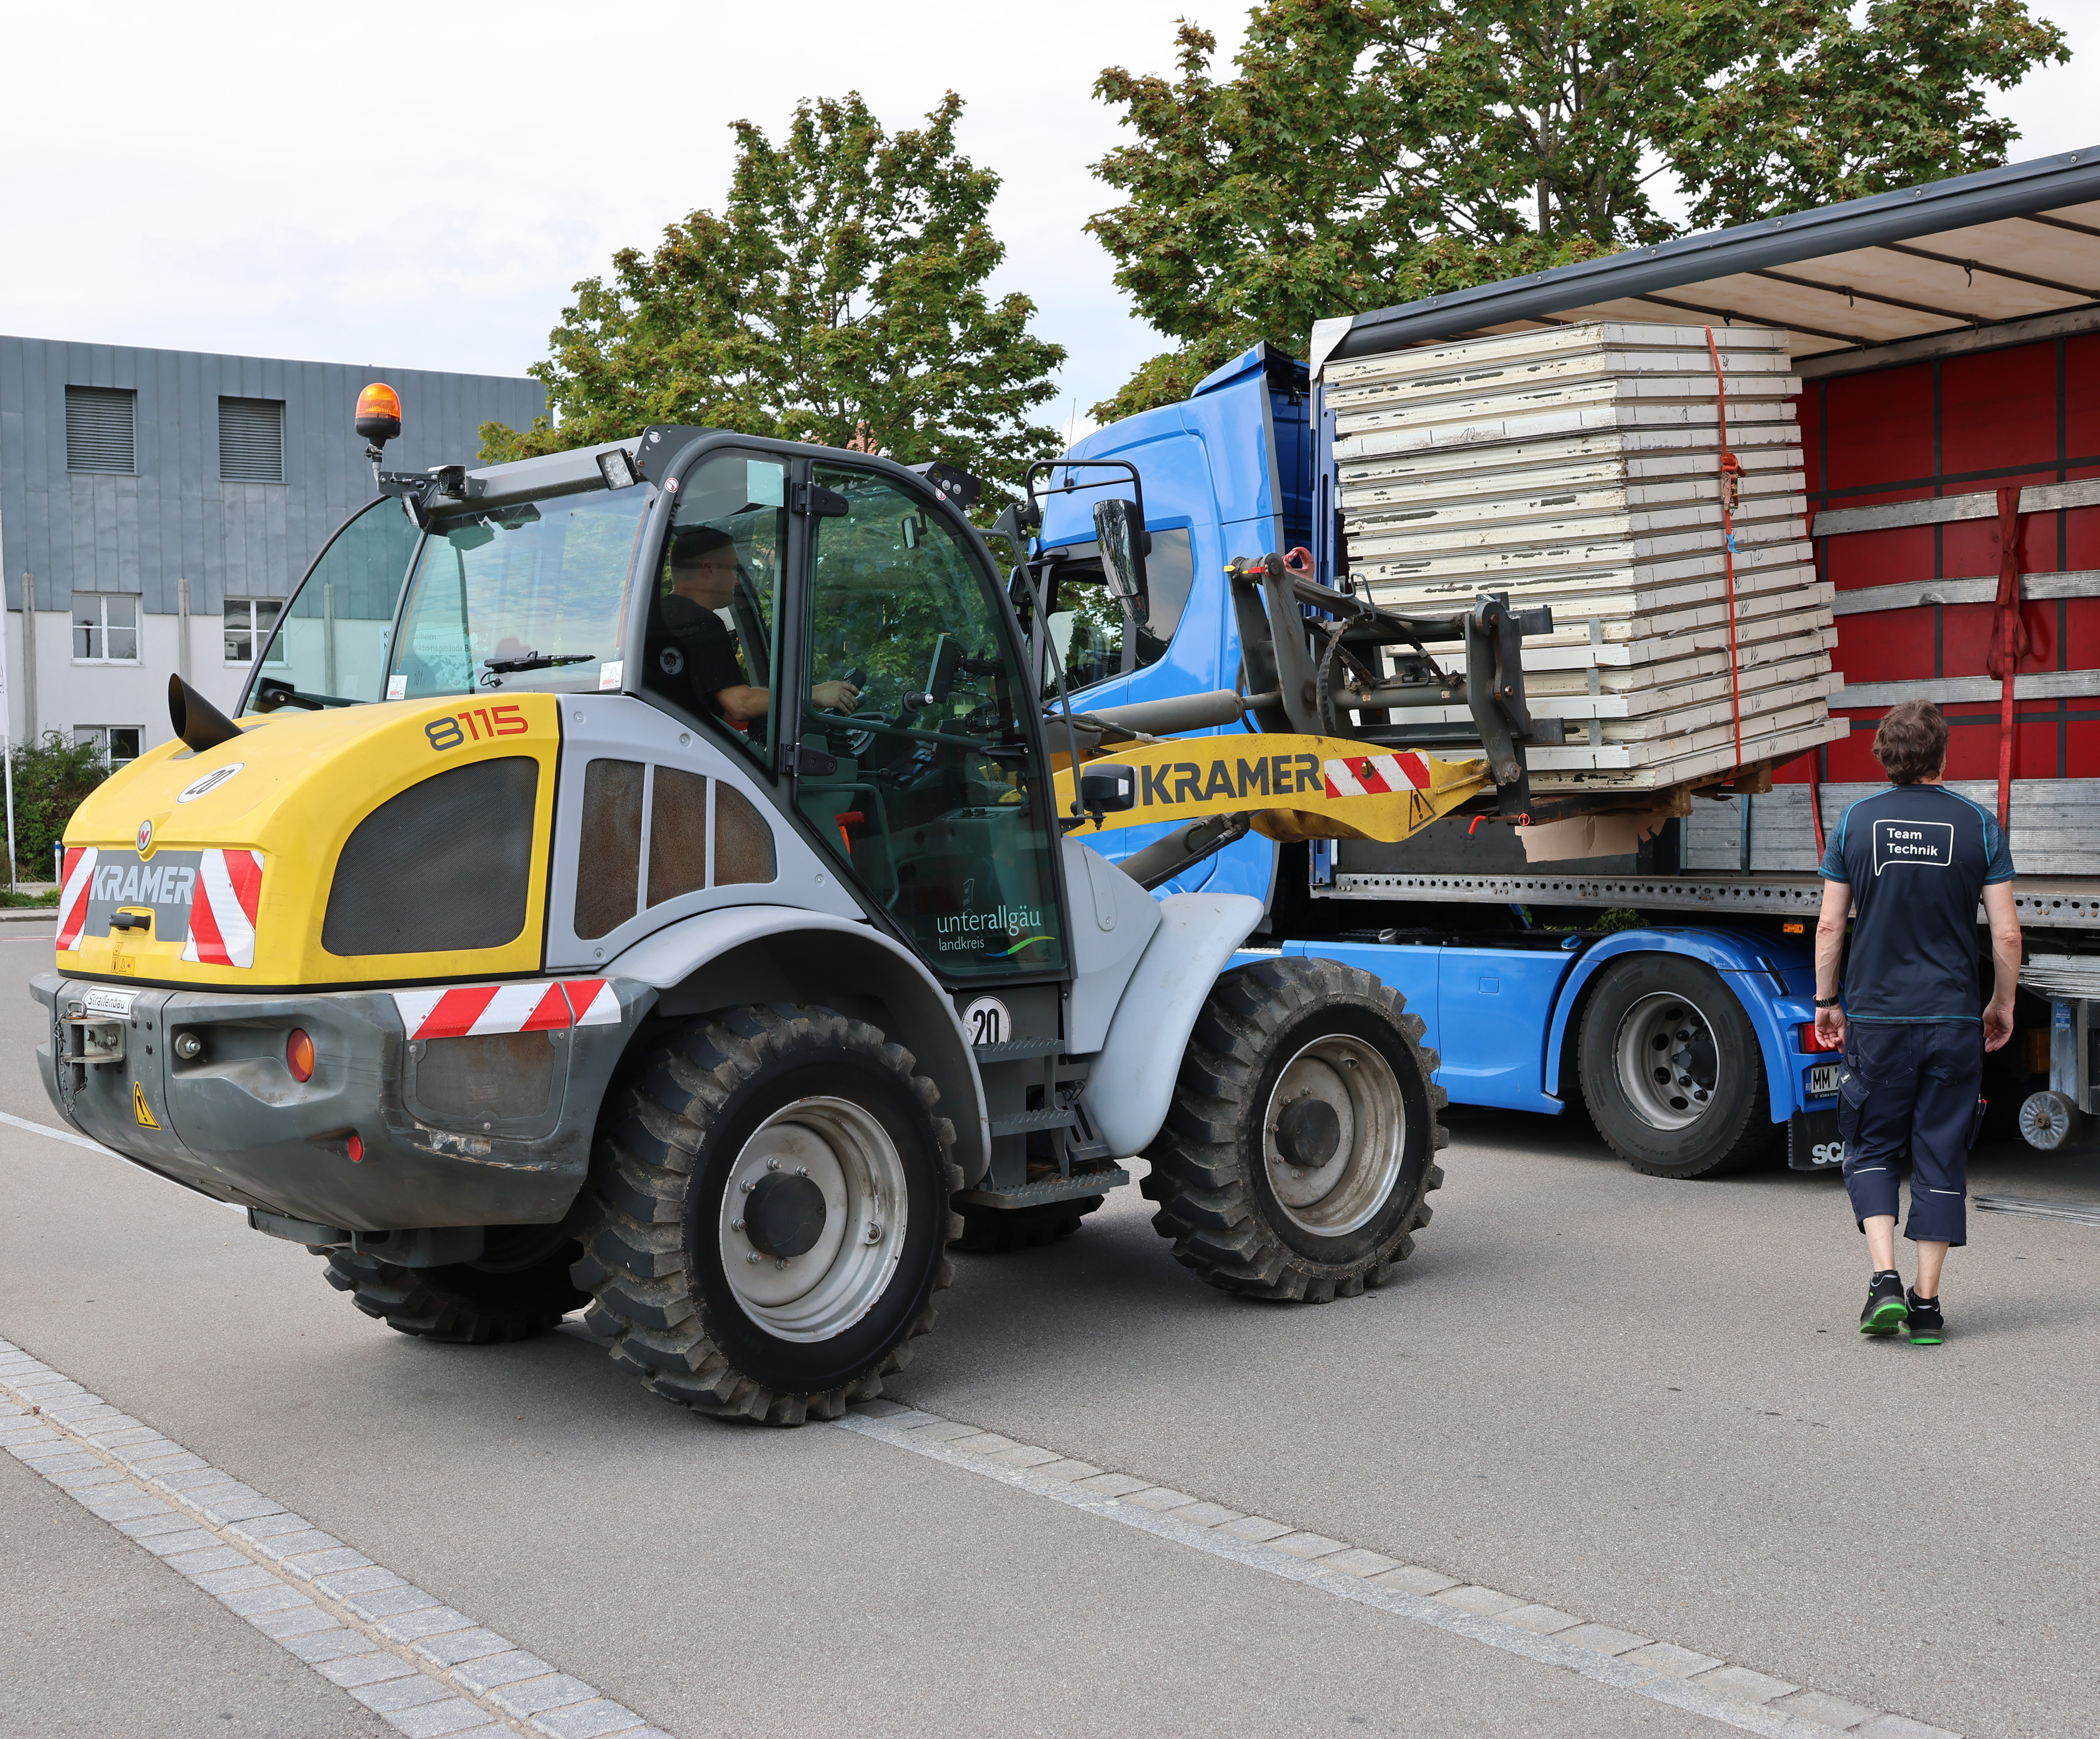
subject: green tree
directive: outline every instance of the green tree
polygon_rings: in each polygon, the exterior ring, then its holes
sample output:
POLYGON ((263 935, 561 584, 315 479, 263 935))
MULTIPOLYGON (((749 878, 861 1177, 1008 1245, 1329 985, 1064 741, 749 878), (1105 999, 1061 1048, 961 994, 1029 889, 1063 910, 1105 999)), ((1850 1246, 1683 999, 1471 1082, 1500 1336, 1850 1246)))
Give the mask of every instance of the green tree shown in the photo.
POLYGON ((856 442, 910 464, 938 458, 990 477, 1014 479, 1028 461, 1061 450, 1056 430, 1026 419, 1055 395, 1050 377, 1065 352, 1028 331, 1034 302, 1016 292, 995 300, 984 286, 1005 253, 986 219, 1000 179, 958 154, 954 133, 964 103, 951 91, 920 128, 887 134, 858 95, 801 103, 779 146, 749 121, 733 123, 739 149, 728 199, 720 214, 702 209, 668 228, 654 254, 625 249, 615 256, 610 278, 584 280, 550 338, 553 355, 529 371, 545 382, 558 421, 540 418, 529 430, 483 425, 483 457, 494 461, 626 437, 651 422, 695 424, 843 447, 856 442))
POLYGON ((1657 183, 1674 184, 1688 203, 1688 228, 1721 226, 2001 163, 2018 131, 1988 101, 2043 61, 2068 60, 2062 33, 2017 0, 1871 0, 1857 19, 1845 0, 1266 0, 1255 10, 1232 77, 1211 77, 1215 38, 1183 22, 1174 79, 1108 68, 1096 86, 1136 136, 1094 167, 1125 199, 1088 224, 1118 263, 1117 280, 1177 350, 1149 361, 1095 416, 1121 415, 1168 399, 1247 343, 1263 338, 1303 354, 1312 322, 1551 267, 1679 233, 1654 203, 1657 183))
POLYGON ((86 795, 108 776, 108 769, 96 744, 68 742, 55 731, 46 732, 39 742, 17 744, 12 749, 16 850, 20 872, 25 880, 43 881, 53 875, 53 845, 60 841, 71 815, 86 795))

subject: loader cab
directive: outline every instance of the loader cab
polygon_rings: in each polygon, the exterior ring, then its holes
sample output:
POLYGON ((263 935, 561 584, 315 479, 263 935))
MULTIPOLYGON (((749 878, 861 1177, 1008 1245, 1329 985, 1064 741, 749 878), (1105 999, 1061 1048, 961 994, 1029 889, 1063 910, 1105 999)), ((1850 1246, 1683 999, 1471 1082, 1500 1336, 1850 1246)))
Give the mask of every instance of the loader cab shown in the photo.
POLYGON ((956 986, 1069 977, 1051 775, 1018 631, 983 544, 940 488, 886 459, 694 429, 651 429, 642 440, 436 476, 401 500, 384 497, 348 521, 315 563, 252 669, 241 710, 253 713, 457 696, 463 733, 502 732, 505 701, 528 692, 633 696, 719 745, 837 866, 856 900, 956 986))
POLYGON ((1065 925, 1061 915, 1053 792, 1018 633, 982 545, 940 491, 896 464, 858 455, 702 435, 663 472, 666 522, 638 567, 633 598, 642 647, 630 691, 712 732, 765 776, 869 908, 902 933, 938 975, 959 985, 1067 976, 1065 925), (709 594, 682 576, 682 550, 711 544, 735 580, 709 594))

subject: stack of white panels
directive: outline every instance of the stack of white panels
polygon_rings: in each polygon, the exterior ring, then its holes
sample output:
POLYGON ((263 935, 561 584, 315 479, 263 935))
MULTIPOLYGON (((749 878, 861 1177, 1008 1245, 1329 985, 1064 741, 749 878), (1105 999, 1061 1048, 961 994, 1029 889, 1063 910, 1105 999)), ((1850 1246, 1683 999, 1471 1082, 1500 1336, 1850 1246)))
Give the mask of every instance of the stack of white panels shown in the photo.
POLYGON ((1483 592, 1507 593, 1515 607, 1551 606, 1555 632, 1525 640, 1525 686, 1534 717, 1567 720, 1565 746, 1531 748, 1532 785, 1538 791, 1646 792, 1802 753, 1849 729, 1829 717, 1833 589, 1815 575, 1793 400, 1800 390, 1779 330, 1740 327, 1705 327, 1593 322, 1330 363, 1322 376, 1331 413, 1349 572, 1360 596, 1401 613, 1450 611, 1483 592), (1725 570, 1721 422, 1723 381, 1728 444, 1741 468, 1734 523, 1733 605, 1725 570))

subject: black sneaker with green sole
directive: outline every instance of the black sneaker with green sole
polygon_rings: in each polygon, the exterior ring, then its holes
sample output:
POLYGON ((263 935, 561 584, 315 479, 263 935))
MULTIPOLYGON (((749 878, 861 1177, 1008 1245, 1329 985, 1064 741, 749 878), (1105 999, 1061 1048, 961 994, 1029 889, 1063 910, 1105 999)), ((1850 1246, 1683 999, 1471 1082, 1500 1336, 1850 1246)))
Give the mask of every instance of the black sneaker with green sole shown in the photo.
POLYGON ((1938 1298, 1924 1299, 1912 1290, 1907 1293, 1908 1330, 1910 1344, 1920 1345, 1936 1345, 1943 1344, 1945 1334, 1943 1317, 1938 1298))
POLYGON ((1896 1271, 1877 1273, 1872 1278, 1868 1300, 1860 1317, 1860 1329, 1863 1334, 1880 1336, 1892 1335, 1905 1322, 1908 1314, 1905 1286, 1896 1271))

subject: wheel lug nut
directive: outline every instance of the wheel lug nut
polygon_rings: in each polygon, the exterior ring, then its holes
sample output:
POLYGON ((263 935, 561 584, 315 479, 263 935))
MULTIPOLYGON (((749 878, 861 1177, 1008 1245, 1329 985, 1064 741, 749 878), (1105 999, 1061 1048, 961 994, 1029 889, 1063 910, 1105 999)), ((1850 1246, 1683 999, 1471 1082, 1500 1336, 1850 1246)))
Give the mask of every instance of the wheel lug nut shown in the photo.
POLYGON ((754 1251, 747 1253, 746 1260, 748 1264, 756 1265, 760 1261, 761 1258, 757 1252, 754 1251))
POLYGON ((734 1220, 731 1223, 730 1229, 734 1232, 742 1232, 744 1228, 744 1221, 739 1218, 734 1220))
POLYGON ((870 1222, 866 1230, 866 1242, 871 1245, 879 1242, 882 1235, 882 1229, 878 1223, 870 1222))
POLYGON ((788 1260, 784 1258, 777 1259, 774 1265, 777 1269, 785 1269, 788 1265, 788 1260))

